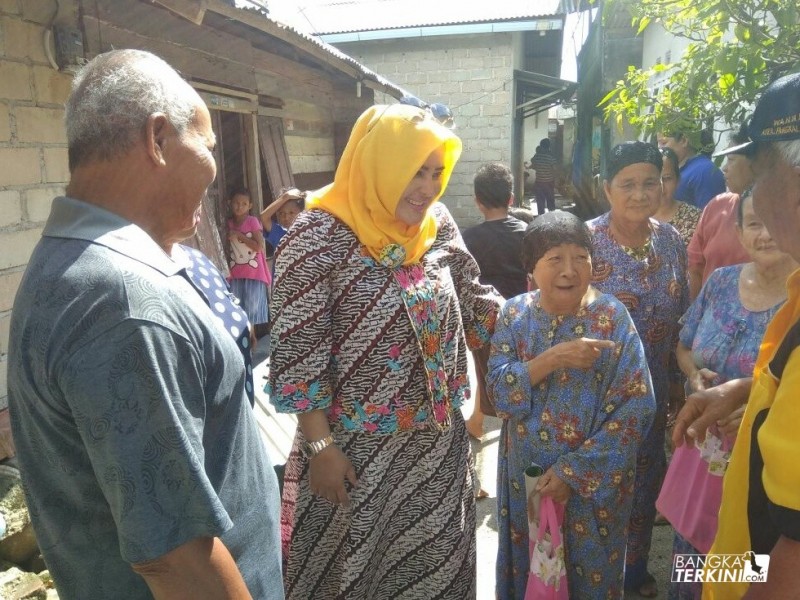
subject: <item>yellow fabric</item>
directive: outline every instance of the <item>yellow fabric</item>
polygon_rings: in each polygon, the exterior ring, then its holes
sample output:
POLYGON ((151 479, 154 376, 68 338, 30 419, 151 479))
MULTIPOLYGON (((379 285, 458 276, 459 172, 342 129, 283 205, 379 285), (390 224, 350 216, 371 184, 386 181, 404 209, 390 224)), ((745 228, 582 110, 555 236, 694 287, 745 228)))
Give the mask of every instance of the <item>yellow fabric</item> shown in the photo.
MULTIPOLYGON (((759 430, 757 442, 761 450, 764 463, 762 478, 767 495, 771 502, 794 510, 800 510, 800 498, 796 492, 800 487, 800 462, 796 459, 800 450, 797 428, 800 421, 800 404, 796 401, 800 395, 800 351, 793 352, 784 370, 782 379, 778 382, 769 369, 769 364, 787 332, 800 318, 800 269, 788 279, 788 299, 769 324, 761 346, 755 368, 754 381, 723 484, 723 492, 717 534, 710 554, 739 554, 751 550, 747 511, 752 428, 755 416, 765 408, 770 408, 769 414, 759 430)), ((747 591, 749 583, 703 583, 703 600, 734 600, 742 597, 747 591)))
POLYGON ((330 213, 348 225, 374 258, 380 259, 381 252, 388 244, 398 244, 406 250, 404 264, 417 263, 434 242, 437 231, 435 219, 429 211, 419 226, 410 227, 395 218, 395 211, 405 189, 433 151, 444 146, 444 170, 441 176, 442 190, 436 201, 444 191, 463 147, 460 139, 451 131, 438 123, 427 111, 406 105, 373 105, 360 116, 354 127, 337 169, 333 183, 311 194, 307 201, 307 208, 319 208, 330 213))

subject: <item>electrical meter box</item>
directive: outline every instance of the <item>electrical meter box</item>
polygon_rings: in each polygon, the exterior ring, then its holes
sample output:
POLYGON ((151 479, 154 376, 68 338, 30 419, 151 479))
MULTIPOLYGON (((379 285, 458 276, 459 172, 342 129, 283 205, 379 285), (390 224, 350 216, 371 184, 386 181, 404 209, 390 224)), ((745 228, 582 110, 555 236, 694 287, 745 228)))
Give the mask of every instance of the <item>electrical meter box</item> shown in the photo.
POLYGON ((83 39, 81 33, 78 29, 55 26, 53 32, 56 60, 60 70, 69 72, 76 70, 81 66, 86 63, 84 52, 83 39))

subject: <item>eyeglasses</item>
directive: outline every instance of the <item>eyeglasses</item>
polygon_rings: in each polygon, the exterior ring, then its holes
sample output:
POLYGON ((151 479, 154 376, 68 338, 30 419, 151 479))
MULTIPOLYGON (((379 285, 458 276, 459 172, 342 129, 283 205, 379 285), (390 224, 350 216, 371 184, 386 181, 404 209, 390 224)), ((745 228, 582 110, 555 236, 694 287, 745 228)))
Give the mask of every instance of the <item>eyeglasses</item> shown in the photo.
POLYGON ((416 97, 407 95, 400 98, 399 103, 416 107, 427 111, 442 125, 451 129, 455 128, 454 118, 451 109, 444 104, 438 103, 429 104, 416 97))

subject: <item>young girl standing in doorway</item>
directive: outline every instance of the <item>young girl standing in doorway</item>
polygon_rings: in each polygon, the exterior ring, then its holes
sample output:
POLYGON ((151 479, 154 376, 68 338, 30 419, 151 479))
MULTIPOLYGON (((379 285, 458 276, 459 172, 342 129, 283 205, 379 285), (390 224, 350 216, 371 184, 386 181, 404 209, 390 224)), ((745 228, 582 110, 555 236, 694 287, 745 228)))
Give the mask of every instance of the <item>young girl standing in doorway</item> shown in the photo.
POLYGON ((266 327, 269 320, 268 301, 268 287, 271 283, 271 275, 266 266, 261 221, 250 213, 252 203, 249 192, 245 190, 234 192, 230 201, 231 217, 228 221, 228 238, 230 245, 230 283, 232 292, 238 297, 258 338, 266 332, 266 327))

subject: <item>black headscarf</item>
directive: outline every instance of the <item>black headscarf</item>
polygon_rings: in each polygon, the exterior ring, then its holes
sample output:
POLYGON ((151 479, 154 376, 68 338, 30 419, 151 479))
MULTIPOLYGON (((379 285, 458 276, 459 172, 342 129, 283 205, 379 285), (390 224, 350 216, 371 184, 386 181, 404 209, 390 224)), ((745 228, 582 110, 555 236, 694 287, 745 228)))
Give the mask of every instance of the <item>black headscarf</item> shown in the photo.
POLYGON ((592 237, 586 224, 575 215, 565 211, 557 210, 546 213, 534 219, 528 226, 523 237, 521 249, 521 259, 526 272, 530 273, 538 262, 550 249, 563 244, 574 244, 584 248, 592 255, 592 237))
POLYGON ((658 149, 655 145, 639 141, 631 141, 622 143, 614 147, 611 151, 606 160, 606 172, 605 179, 610 183, 619 171, 628 166, 639 163, 649 163, 655 165, 660 172, 663 166, 663 162, 662 157, 658 149))

